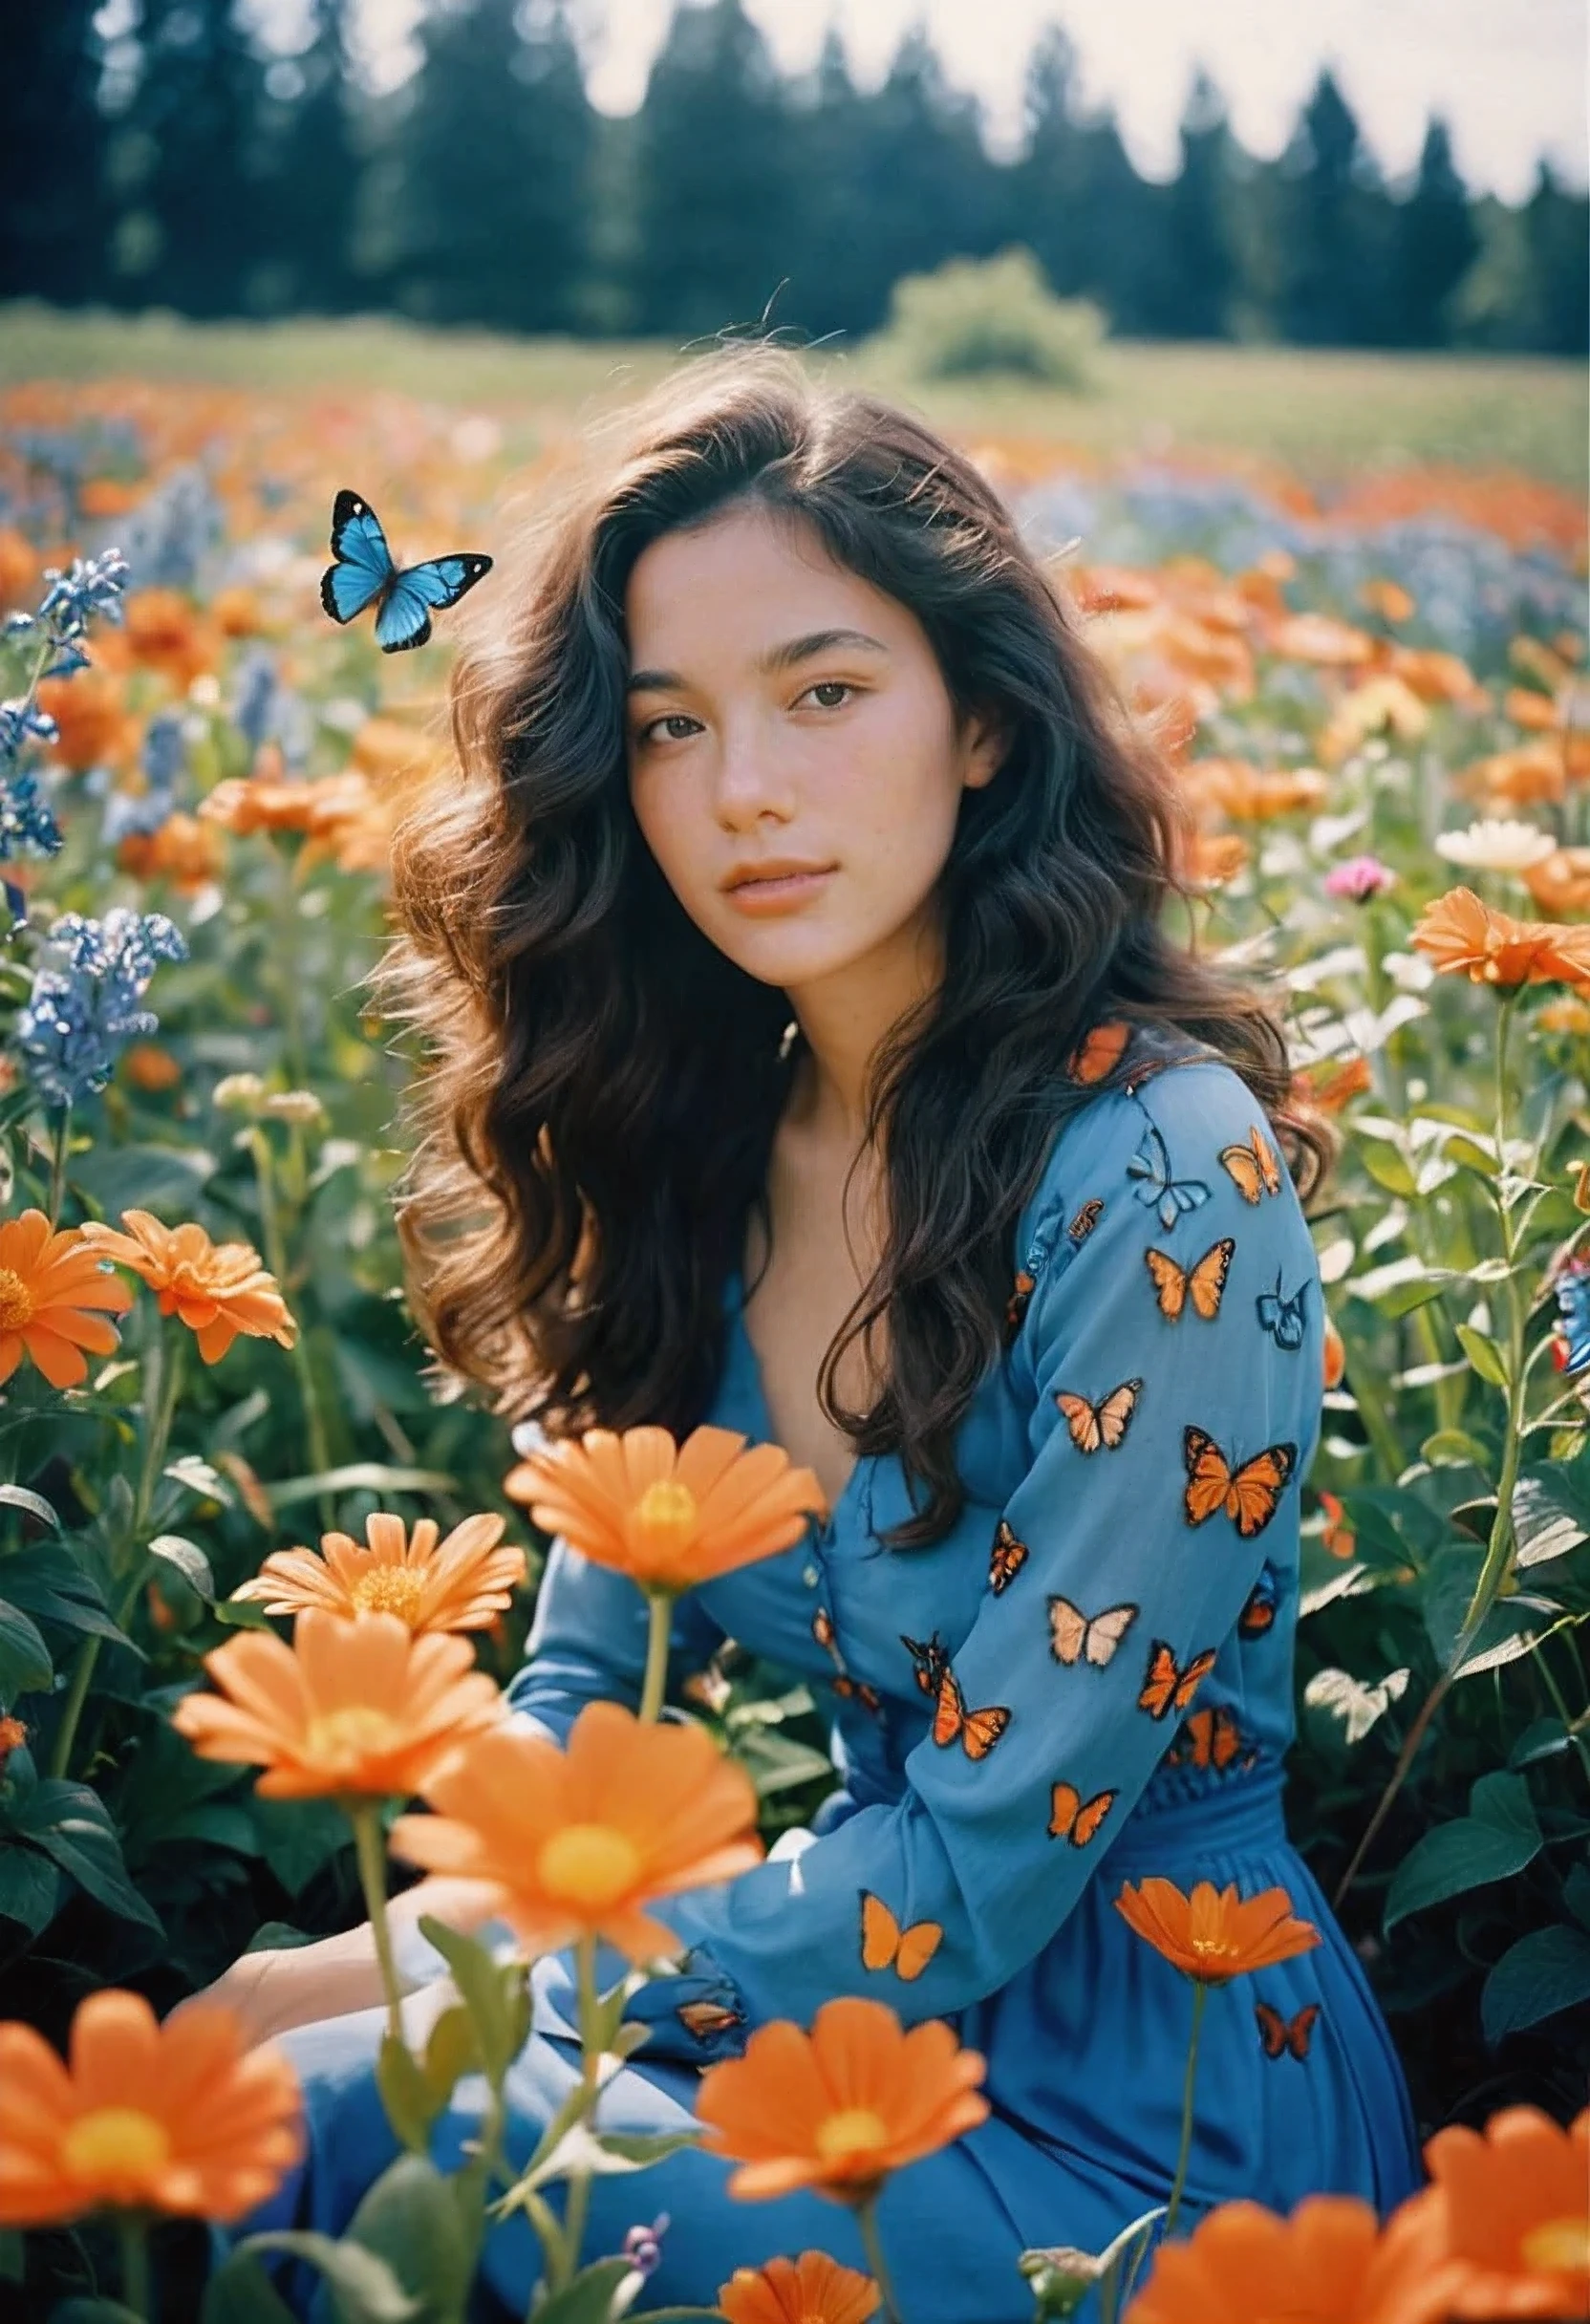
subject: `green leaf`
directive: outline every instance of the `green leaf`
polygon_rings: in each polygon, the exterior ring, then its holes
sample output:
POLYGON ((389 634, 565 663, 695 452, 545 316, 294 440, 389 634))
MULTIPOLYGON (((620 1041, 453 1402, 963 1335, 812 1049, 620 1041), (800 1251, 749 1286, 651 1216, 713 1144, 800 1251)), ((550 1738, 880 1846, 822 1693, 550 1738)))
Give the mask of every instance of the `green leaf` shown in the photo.
POLYGON ((459 1481, 452 1474, 370 1462, 363 1462, 267 1485, 273 1508, 278 1510, 318 1497, 321 1494, 366 1490, 381 1493, 456 1493, 459 1481))
POLYGON ((1466 1464, 1484 1470, 1490 1465, 1491 1455, 1486 1447, 1472 1435, 1460 1430, 1451 1429, 1438 1431, 1425 1440, 1420 1449, 1422 1457, 1433 1467, 1466 1464))
POLYGON ((35 1938, 53 1921, 60 1902, 61 1875, 57 1867, 36 1848, 0 1841, 0 1915, 20 1924, 35 1938))
POLYGON ((1481 1379, 1504 1390, 1508 1385, 1508 1373, 1502 1350, 1495 1340, 1466 1323, 1455 1325, 1456 1335, 1472 1368, 1481 1379))
POLYGON ((103 1801, 88 1786, 54 1778, 40 1782, 16 1819, 16 1830, 42 1850, 97 1902, 115 1913, 164 1935, 163 1924, 128 1882, 119 1840, 103 1801))
POLYGON ((1312 1710, 1321 1711, 1340 1723, 1347 1745, 1355 1745, 1366 1735, 1392 1703, 1402 1698, 1411 1675, 1407 1668, 1399 1668, 1373 1685, 1358 1680, 1343 1668, 1329 1668, 1313 1674, 1304 1689, 1304 1703, 1312 1710))
POLYGON ((404 2042, 394 2037, 389 2028, 382 2032, 376 2067, 376 2082, 389 2121, 400 2141, 417 2157, 427 2153, 429 2129, 440 2110, 420 2067, 404 2042))
POLYGON ((211 2277, 205 2287, 200 2324, 293 2324, 293 2313, 273 2288, 256 2257, 240 2249, 232 2254, 211 2277))
MULTIPOLYGON (((1450 1543, 1433 1557, 1424 1587, 1423 1612, 1431 1648, 1442 1669, 1450 1668, 1484 1563, 1485 1553, 1476 1543, 1450 1543)), ((1548 1628, 1557 1609, 1547 1601, 1528 1593, 1515 1592, 1494 1601, 1454 1677, 1470 1677, 1522 1657, 1542 1630, 1548 1628)))
POLYGON ((1422 1280, 1410 1280, 1394 1284, 1380 1294, 1375 1303, 1389 1318, 1401 1318, 1441 1297, 1452 1275, 1448 1270, 1430 1270, 1424 1274, 1422 1280))
POLYGON ((285 1922, 272 1921, 260 1925, 244 1949, 247 1953, 267 1949, 289 1949, 320 1942, 318 1937, 285 1922))
POLYGON ((328 2279, 347 2324, 418 2324, 419 2305, 402 2289, 386 2261, 357 2242, 340 2242, 312 2230, 267 2230, 245 2237, 235 2248, 240 2254, 274 2249, 287 2251, 317 2269, 328 2279))
POLYGON ((211 1463, 197 1454, 189 1453, 181 1456, 166 1465, 161 1474, 201 1497, 213 1500, 228 1508, 236 1506, 236 1495, 232 1485, 211 1463))
MULTIPOLYGON (((1384 1927, 1386 1933, 1408 1915, 1489 1883, 1513 1878, 1536 1858, 1543 1844, 1538 1829, 1472 1815, 1440 1826, 1422 1837, 1396 1870, 1386 1902, 1384 1927)), ((1501 1780, 1516 1783, 1522 1779, 1505 1775, 1501 1780)))
POLYGON ((1486 2041, 1493 2046, 1508 2034, 1527 2028, 1590 1999, 1590 1933, 1578 1926, 1559 1924, 1532 1931, 1513 1945, 1489 1972, 1481 1996, 1481 2021, 1486 2041))
POLYGON ((454 1983, 473 2021, 484 2071, 495 2087, 524 2042, 528 2021, 523 2001, 526 1988, 524 1969, 518 1964, 499 1965, 484 1947, 430 1915, 420 1915, 418 1927, 447 1962, 454 1983))
POLYGON ((197 1147, 107 1144, 74 1157, 72 1176, 102 1211, 119 1216, 128 1208, 141 1208, 161 1216, 188 1216, 204 1184, 216 1172, 216 1157, 197 1147))
POLYGON ((0 2282, 8 2281, 18 2282, 23 2280, 26 2270, 26 2254, 22 2232, 18 2228, 0 2228, 0 2282))
POLYGON ((693 2130, 678 2133, 631 2134, 591 2130, 586 2122, 572 2122, 548 2154, 523 2173, 517 2183, 518 2190, 529 2190, 579 2171, 595 2177, 622 2175, 644 2169, 696 2143, 698 2133, 693 2130))
POLYGON ((1360 1145, 1360 1158, 1366 1173, 1376 1183, 1393 1194, 1407 1198, 1412 1197, 1417 1191, 1414 1173, 1407 1161, 1395 1147, 1382 1141, 1364 1139, 1360 1145))
POLYGON ((71 1630, 102 1636, 126 1647, 142 1660, 142 1652, 110 1616, 97 1581, 69 1546, 52 1543, 30 1543, 0 1560, 0 1594, 39 1621, 53 1622, 71 1630))
POLYGON ((466 2008, 461 2004, 448 2007, 435 2019, 427 2035, 421 2069, 424 2081, 439 2109, 447 2103, 458 2082, 466 2074, 481 2071, 483 2063, 473 2023, 466 2008))
POLYGON ((0 1484, 0 1505, 15 1506, 24 1510, 58 1532, 62 1531, 59 1517, 52 1504, 42 1496, 24 1487, 11 1483, 0 1484))
POLYGON ((1503 1771, 1493 1771, 1474 1780, 1470 1793, 1470 1815, 1502 1831, 1539 1839, 1539 1828, 1529 1788, 1520 1775, 1503 1771))
POLYGON ((1561 1719, 1554 1714, 1534 1721, 1515 1738, 1509 1753, 1508 1765, 1511 1770, 1518 1770, 1566 1752, 1569 1746, 1569 1732, 1561 1719))
MULTIPOLYGON (((475 2258, 449 2181, 423 2156, 412 2154, 399 2157, 366 2191, 344 2233, 385 2262, 404 2291, 417 2298, 416 2316, 430 2324, 449 2324, 463 2312, 475 2258)), ((348 2324, 357 2324, 356 2314, 333 2292, 336 2306, 348 2324)))
POLYGON ((624 2315, 647 2279, 625 2258, 606 2259, 581 2270, 569 2286, 533 2310, 533 2324, 612 2324, 624 2315))
POLYGON ((213 1603, 216 1596, 215 1584, 207 1557, 201 1547, 184 1537, 171 1534, 161 1534, 152 1539, 148 1544, 149 1553, 171 1563, 197 1594, 207 1603, 213 1603))
POLYGON ((1514 1517, 1518 1545, 1515 1563, 1522 1568, 1544 1563, 1572 1552, 1590 1538, 1590 1496, 1572 1465, 1553 1462, 1531 1467, 1519 1477, 1514 1496, 1514 1517))
POLYGON ((49 1688, 54 1680, 54 1667, 46 1643, 31 1617, 8 1601, 0 1600, 0 1703, 10 1706, 22 1693, 49 1688))
POLYGON ((290 1898, 300 1896, 310 1881, 344 1849, 353 1847, 352 1832, 345 1815, 330 1801, 261 1798, 256 1793, 250 1805, 266 1864, 290 1898))

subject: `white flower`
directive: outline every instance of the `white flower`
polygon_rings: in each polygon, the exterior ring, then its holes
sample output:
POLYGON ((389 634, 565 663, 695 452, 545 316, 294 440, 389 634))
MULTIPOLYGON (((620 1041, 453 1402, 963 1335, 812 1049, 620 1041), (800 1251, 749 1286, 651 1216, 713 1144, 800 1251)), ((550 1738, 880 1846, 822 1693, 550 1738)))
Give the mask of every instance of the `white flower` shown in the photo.
POLYGON ((1520 820, 1483 819, 1459 831, 1443 832, 1434 839, 1435 851, 1449 861, 1468 869, 1517 874, 1544 860, 1556 850, 1557 841, 1537 827, 1520 820))

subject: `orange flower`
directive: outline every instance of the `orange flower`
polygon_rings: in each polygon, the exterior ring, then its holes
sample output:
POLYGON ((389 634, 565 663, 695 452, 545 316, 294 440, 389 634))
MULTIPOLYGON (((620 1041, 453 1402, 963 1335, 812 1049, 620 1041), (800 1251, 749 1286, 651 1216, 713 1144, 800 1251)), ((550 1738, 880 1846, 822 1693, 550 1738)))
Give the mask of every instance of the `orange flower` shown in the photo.
POLYGON ((251 1246, 239 1241, 214 1245, 204 1229, 191 1221, 170 1230, 147 1212, 132 1208, 121 1214, 126 1234, 94 1221, 78 1231, 96 1252, 134 1270, 156 1292, 161 1315, 175 1314, 195 1332, 200 1353, 206 1366, 220 1362, 239 1334, 271 1338, 286 1347, 293 1346, 297 1329, 275 1282, 251 1246))
POLYGON ((1373 1071, 1368 1059, 1362 1055, 1356 1055, 1341 1065, 1318 1068, 1298 1079, 1298 1094, 1303 1101, 1321 1112, 1332 1114, 1340 1113, 1355 1095, 1372 1090, 1374 1087, 1373 1071))
POLYGON ((87 518, 99 519, 126 514, 138 505, 143 490, 142 484, 106 477, 87 480, 77 487, 78 513, 87 518))
POLYGON ((1322 613, 1303 613, 1287 616, 1273 626, 1268 640, 1268 650, 1278 656, 1327 666, 1348 666, 1368 661, 1373 657, 1375 642, 1365 632, 1322 613))
POLYGON ((1577 1035, 1590 1034, 1590 1002, 1567 995, 1547 1003, 1538 1010, 1535 1020, 1536 1027, 1540 1031, 1577 1035))
POLYGON ((121 1062, 123 1072, 134 1087, 148 1092, 159 1092, 168 1089, 181 1081, 183 1073, 182 1063, 167 1049, 152 1042, 139 1042, 131 1044, 123 1054, 121 1062))
POLYGON ((308 779, 252 776, 245 778, 226 778, 215 785, 198 804, 199 818, 215 823, 240 836, 262 831, 306 831, 310 827, 316 799, 316 785, 308 779))
POLYGON ((438 1545, 439 1527, 431 1517, 417 1519, 411 1535, 401 1516, 376 1511, 366 1517, 366 1543, 338 1531, 322 1534, 320 1556, 304 1545, 268 1555, 258 1575, 232 1592, 234 1600, 260 1602, 270 1615, 292 1614, 315 1605, 346 1620, 379 1610, 396 1614, 414 1632, 472 1630, 488 1626, 526 1578, 524 1549, 497 1546, 507 1520, 499 1513, 483 1513, 466 1518, 438 1545))
POLYGON ((1183 784, 1197 814, 1219 813, 1234 821, 1260 822, 1323 805, 1329 795, 1328 778, 1314 767, 1263 771, 1243 761, 1218 757, 1189 762, 1182 771, 1183 784))
POLYGON ((1358 592, 1361 602, 1389 623, 1396 624, 1411 619, 1417 609, 1416 602, 1407 590, 1390 578, 1377 577, 1363 582, 1358 592))
POLYGON ((204 1657, 204 1667, 223 1694, 188 1693, 176 1705, 171 1721, 201 1757, 260 1765, 259 1794, 273 1797, 412 1796, 462 1742, 501 1722, 504 1699, 488 1675, 474 1668, 469 1640, 444 1633, 415 1637, 396 1615, 375 1612, 353 1624, 316 1607, 299 1615, 291 1646, 268 1631, 246 1631, 204 1657))
POLYGON ((236 585, 221 590, 210 604, 210 614, 223 635, 229 637, 247 636, 261 633, 265 627, 255 592, 247 586, 236 585))
POLYGON ((1590 912, 1590 847, 1560 847, 1540 862, 1525 869, 1521 875, 1536 904, 1543 910, 1557 914, 1590 912))
POLYGON ((1424 2273, 1422 2237, 1397 2216, 1383 2234, 1373 2206, 1356 2196, 1316 2195, 1304 2198, 1285 2219, 1246 2199, 1222 2204, 1198 2223, 1189 2238, 1165 2241, 1156 2248, 1149 2278, 1126 2312, 1125 2324, 1232 2324, 1232 2319, 1293 2319, 1295 2324, 1416 2324, 1406 2303, 1424 2273))
POLYGON ((29 1731, 25 1723, 10 1714, 0 1717, 0 1775, 4 1774, 6 1765, 12 1752, 26 1744, 29 1731))
POLYGON ((1394 2224, 1424 2234, 1427 2261, 1421 2297, 1397 2314, 1396 2324, 1446 2324, 1446 2319, 1590 2318, 1590 2108, 1565 2129, 1535 2106, 1519 2105, 1493 2114, 1481 2132, 1457 2124, 1436 2134, 1423 2150, 1433 2184, 1401 2206, 1394 2224))
POLYGON ((34 592, 42 588, 42 559, 28 538, 13 527, 0 527, 0 613, 32 604, 34 592))
POLYGON ((760 2269, 741 2268, 719 2291, 716 2304, 729 2324, 866 2324, 877 2312, 881 2293, 874 2280, 816 2251, 806 2251, 794 2260, 778 2256, 760 2269))
POLYGON ((1345 1347, 1342 1335, 1333 1319, 1327 1314, 1323 1323, 1323 1387, 1327 1391, 1339 1386, 1345 1370, 1345 1347))
POLYGON ((219 878, 225 864, 218 833, 184 810, 175 810, 153 833, 128 832, 118 842, 118 867, 145 881, 162 877, 183 892, 192 892, 219 878))
POLYGON ((101 2206, 145 2207, 223 2222, 240 2217, 270 2195, 304 2150, 299 2082, 288 2059, 269 2045, 248 2048, 243 2023, 228 2007, 200 2001, 160 2025, 145 1998, 114 1988, 88 1994, 75 2011, 69 2036, 69 2065, 30 2025, 0 2023, 0 2080, 8 2098, 0 2117, 0 2227, 37 2227, 71 2221, 101 2206))
POLYGON ((598 1429, 538 1452, 508 1474, 502 1488, 509 1498, 528 1502, 534 1522, 595 1562, 627 1574, 644 1590, 677 1593, 792 1545, 803 1535, 808 1514, 827 1514, 822 1489, 810 1469, 791 1467, 784 1449, 769 1443, 750 1448, 741 1433, 704 1424, 678 1445, 664 1428, 638 1425, 619 1432, 598 1429))
POLYGON ((0 1225, 0 1383, 11 1377, 26 1353, 53 1388, 65 1388, 81 1384, 89 1369, 82 1349, 108 1356, 120 1345, 119 1334, 105 1315, 125 1313, 132 1303, 131 1291, 100 1267, 99 1256, 80 1228, 52 1232, 44 1211, 32 1207, 0 1225))
POLYGON ((742 2165, 728 2183, 731 2194, 745 2198, 777 2197, 806 2185, 837 2202, 859 2205, 870 2201, 890 2173, 941 2148, 985 2120, 991 2109, 979 2090, 986 2064, 980 2053, 961 2048, 948 2023, 932 2018, 907 2031, 887 2004, 842 1994, 819 2008, 808 2034, 789 2021, 774 2021, 752 2032, 743 2055, 707 2069, 698 2089, 697 2116, 707 2128, 707 2147, 742 2165))
POLYGON ((1327 1490, 1321 1490, 1318 1497, 1327 1521, 1321 1536, 1322 1544, 1330 1555, 1343 1560, 1350 1559, 1355 1553, 1356 1538, 1345 1518, 1344 1507, 1339 1496, 1327 1490))
POLYGON ((533 1955, 550 1951, 581 1936, 599 1936, 639 1966, 680 1950, 673 1931, 641 1910, 653 1899, 730 1878, 761 1861, 755 1786, 701 1727, 644 1724, 617 1702, 589 1703, 573 1722, 565 1750, 539 1736, 508 1728, 478 1738, 420 1787, 435 1814, 398 1817, 390 1836, 393 1851, 419 1865, 490 1886, 493 1904, 533 1955))
POLYGON ((1466 795, 1483 797, 1489 804, 1515 806, 1559 802, 1565 797, 1568 776, 1563 746, 1556 740, 1528 743, 1470 763, 1452 776, 1453 787, 1466 795))
POLYGON ((1439 972, 1468 971, 1472 980, 1512 989, 1528 982, 1556 980, 1576 984, 1590 981, 1590 930, 1554 923, 1521 921, 1486 905, 1468 888, 1459 886, 1429 904, 1408 941, 1431 957, 1439 972))
POLYGON ((1278 1884, 1241 1902, 1235 1883, 1217 1891, 1212 1882, 1197 1882, 1189 1897, 1169 1880, 1149 1875, 1137 1887, 1127 1882, 1114 1904, 1131 1927, 1176 1968, 1200 1984, 1217 1985, 1300 1954, 1321 1943, 1319 1931, 1312 1924, 1292 1915, 1289 1893, 1278 1884))
POLYGON ((1235 833, 1213 834, 1200 830, 1193 832, 1182 865, 1182 874, 1191 886, 1211 889, 1225 885, 1246 866, 1252 852, 1246 840, 1235 833))
POLYGON ((220 658, 220 635, 200 617, 191 600, 181 592, 166 588, 153 588, 129 594, 124 600, 124 635, 133 659, 162 673, 177 692, 185 694, 194 678, 216 667, 220 658))
POLYGON ((58 738, 50 747, 58 763, 75 771, 85 771, 105 764, 127 764, 138 747, 138 723, 124 711, 122 678, 104 667, 91 666, 66 678, 41 679, 37 691, 38 706, 55 721, 58 738))

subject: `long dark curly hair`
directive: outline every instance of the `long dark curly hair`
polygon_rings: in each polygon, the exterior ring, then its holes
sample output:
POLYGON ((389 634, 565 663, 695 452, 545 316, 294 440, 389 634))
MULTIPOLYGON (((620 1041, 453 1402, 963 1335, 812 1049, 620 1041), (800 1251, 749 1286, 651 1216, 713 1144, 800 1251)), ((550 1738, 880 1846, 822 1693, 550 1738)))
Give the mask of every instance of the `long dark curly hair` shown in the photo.
POLYGON ((661 535, 745 502, 806 520, 834 560, 911 610, 933 646, 956 713, 999 713, 1009 748, 992 784, 964 791, 940 893, 946 968, 940 987, 894 1026, 873 1061, 866 1137, 886 1154, 891 1232, 878 1267, 824 1358, 817 1392, 860 1456, 898 1452, 918 1515, 887 1537, 899 1549, 942 1539, 964 1504, 952 1444, 970 1399, 999 1349, 1015 1260, 1013 1232, 1064 1115, 1096 1092, 1067 1082, 1063 1062, 1102 1017, 1180 1030, 1223 1054, 1256 1094, 1305 1194, 1330 1164, 1329 1130, 1294 1107, 1280 1002, 1173 939, 1163 925, 1192 825, 1164 747, 1120 692, 979 469, 915 417, 871 395, 816 380, 796 354, 763 342, 709 352, 586 434, 583 462, 513 523, 496 584, 464 634, 450 686, 451 758, 402 818, 394 845, 394 936, 372 979, 376 1006, 423 1045, 401 1125, 412 1152, 396 1202, 412 1303, 444 1395, 483 1387, 498 1415, 538 1421, 548 1437, 655 1421, 682 1435, 710 1409, 724 1356, 724 1298, 754 1207, 771 1242, 764 1184, 771 1145, 804 1044, 786 1039, 788 998, 732 964, 687 918, 644 842, 630 804, 625 743, 626 585, 639 554, 661 535), (832 1377, 845 1347, 886 1317, 889 1382, 867 1412, 841 1403, 832 1377))

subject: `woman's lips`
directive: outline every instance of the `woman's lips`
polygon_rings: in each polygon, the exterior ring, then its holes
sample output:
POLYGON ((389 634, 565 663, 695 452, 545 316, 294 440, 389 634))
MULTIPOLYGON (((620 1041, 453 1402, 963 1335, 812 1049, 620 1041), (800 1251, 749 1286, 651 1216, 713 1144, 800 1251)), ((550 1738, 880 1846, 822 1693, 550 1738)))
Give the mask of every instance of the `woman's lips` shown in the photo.
POLYGON ((727 892, 728 901, 733 908, 755 916, 774 915, 799 907, 819 892, 832 873, 831 870, 741 882, 727 892))

